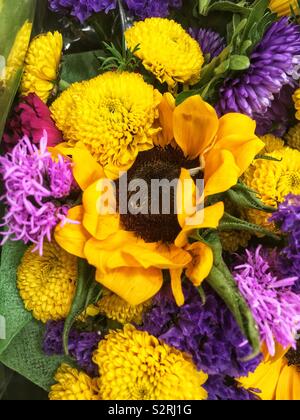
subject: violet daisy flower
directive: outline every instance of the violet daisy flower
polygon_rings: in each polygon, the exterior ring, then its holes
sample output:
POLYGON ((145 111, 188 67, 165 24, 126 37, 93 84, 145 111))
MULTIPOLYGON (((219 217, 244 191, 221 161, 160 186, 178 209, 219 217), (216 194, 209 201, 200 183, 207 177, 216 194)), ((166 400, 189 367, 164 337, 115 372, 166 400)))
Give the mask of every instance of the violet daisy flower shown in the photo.
POLYGON ((275 353, 275 342, 279 342, 285 349, 291 346, 296 347, 296 337, 297 333, 300 329, 300 296, 294 293, 292 289, 298 277, 285 277, 279 274, 276 268, 278 257, 276 250, 272 252, 259 246, 258 248, 252 251, 246 250, 245 254, 237 257, 237 263, 233 269, 233 275, 241 293, 244 297, 252 311, 253 316, 259 328, 262 341, 266 343, 269 353, 273 356, 275 353))
MULTIPOLYGON (((225 401, 252 400, 257 400, 259 399, 256 395, 252 393, 252 390, 247 390, 239 385, 235 380, 229 377, 219 376, 209 376, 208 380, 203 386, 208 393, 208 400, 213 401, 220 400, 225 401)), ((255 390, 256 392, 259 390, 255 390)))
POLYGON ((64 14, 69 13, 76 18, 82 23, 95 13, 102 12, 108 13, 111 10, 115 9, 117 5, 117 0, 49 0, 49 6, 52 11, 62 13, 64 14))
POLYGON ((223 51, 226 46, 225 39, 219 34, 209 29, 202 28, 198 29, 194 28, 189 28, 189 32, 192 37, 197 40, 199 44, 204 55, 209 55, 211 60, 216 57, 223 51))
POLYGON ((54 161, 47 149, 47 134, 44 130, 44 136, 41 140, 39 149, 25 136, 14 148, 11 152, 0 158, 0 172, 3 178, 5 191, 3 198, 7 208, 3 223, 7 230, 1 233, 4 237, 2 244, 9 239, 17 241, 21 240, 26 244, 31 243, 36 244, 36 249, 42 254, 44 239, 51 241, 51 233, 58 223, 65 220, 69 209, 62 199, 68 197, 74 188, 75 183, 72 173, 72 163, 60 156, 54 161))
MULTIPOLYGON (((69 337, 69 344, 68 348, 70 356, 75 359, 79 367, 86 371, 87 374, 96 378, 99 374, 97 365, 92 361, 93 353, 97 348, 99 342, 101 339, 101 334, 97 332, 92 332, 80 331, 72 327, 69 337)), ((56 355, 64 355, 63 342, 64 321, 51 321, 47 323, 43 343, 43 350, 45 354, 49 356, 56 355)))
MULTIPOLYGON (((220 90, 220 99, 217 106, 218 112, 222 115, 231 112, 239 112, 248 115, 257 121, 258 125, 258 133, 262 135, 267 133, 265 125, 265 120, 271 107, 274 111, 274 100, 275 102, 275 112, 281 99, 281 91, 284 86, 289 85, 295 88, 296 82, 300 77, 299 71, 300 59, 300 26, 290 22, 288 18, 284 17, 271 25, 260 42, 256 47, 252 53, 250 59, 251 64, 249 69, 234 79, 227 79, 224 83, 220 90)), ((283 128, 281 125, 276 133, 277 126, 273 127, 273 132, 279 135, 287 128, 286 124, 283 128)), ((277 122, 273 117, 271 124, 277 122)))
POLYGON ((172 8, 177 9, 182 6, 182 0, 124 0, 130 12, 134 14, 138 19, 144 19, 150 17, 163 17, 163 18, 168 16, 172 8))
POLYGON ((287 234, 288 244, 281 252, 278 264, 282 273, 286 275, 294 276, 298 278, 293 288, 293 292, 300 294, 300 196, 294 195, 287 195, 285 202, 279 205, 278 209, 272 216, 271 220, 279 225, 282 231, 287 234))
POLYGON ((152 308, 144 314, 144 322, 141 328, 172 346, 184 352, 191 354, 198 369, 210 375, 227 375, 233 377, 247 376, 249 372, 253 372, 261 361, 261 355, 249 361, 244 361, 252 352, 251 346, 241 332, 239 327, 230 311, 223 301, 209 288, 205 286, 206 301, 203 305, 198 290, 189 282, 184 284, 185 304, 181 307, 177 306, 167 283, 154 299, 152 308))

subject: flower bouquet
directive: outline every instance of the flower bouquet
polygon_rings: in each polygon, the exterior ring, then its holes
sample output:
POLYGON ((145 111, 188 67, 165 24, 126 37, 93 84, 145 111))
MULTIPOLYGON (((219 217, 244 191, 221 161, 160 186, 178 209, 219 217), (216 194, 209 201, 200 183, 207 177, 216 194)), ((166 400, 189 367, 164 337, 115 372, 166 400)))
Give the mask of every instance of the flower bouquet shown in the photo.
POLYGON ((2 246, 0 280, 0 362, 49 392, 50 400, 300 400, 300 185, 300 123, 300 5, 297 0, 220 1, 216 0, 53 0, 38 2, 31 0, 1 1, 0 6, 0 32, 6 40, 0 51, 0 116, 2 199, 2 246))

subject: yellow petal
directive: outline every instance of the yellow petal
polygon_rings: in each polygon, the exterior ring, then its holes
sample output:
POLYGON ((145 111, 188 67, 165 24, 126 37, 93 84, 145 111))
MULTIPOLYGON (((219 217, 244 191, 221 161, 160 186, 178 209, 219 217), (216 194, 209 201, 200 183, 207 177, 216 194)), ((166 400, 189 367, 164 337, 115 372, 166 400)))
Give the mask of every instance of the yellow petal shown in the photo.
POLYGON ((61 224, 56 227, 54 235, 56 242, 65 250, 71 254, 81 258, 85 258, 84 248, 90 236, 83 226, 82 224, 83 212, 83 206, 79 206, 73 208, 69 210, 67 217, 70 221, 74 221, 76 223, 66 222, 65 224, 61 224))
POLYGON ((202 154, 207 148, 211 147, 215 139, 218 129, 219 124, 217 115, 215 110, 198 95, 189 98, 175 109, 173 118, 174 136, 177 143, 181 148, 186 156, 193 159, 202 154))
POLYGON ((163 282, 163 275, 161 270, 154 268, 145 269, 143 268, 120 268, 103 275, 101 272, 97 271, 96 276, 96 280, 110 290, 132 305, 138 305, 146 301, 158 293, 162 286, 163 282))
POLYGON ((74 165, 73 170, 73 174, 75 179, 82 190, 84 191, 92 184, 104 176, 104 172, 102 168, 93 157, 86 147, 83 145, 79 145, 74 148, 72 153, 74 165))
POLYGON ((205 159, 205 197, 226 191, 233 186, 237 184, 240 173, 240 169, 237 165, 233 156, 232 153, 226 150, 213 148, 208 154, 205 159))
POLYGON ((175 109, 175 99, 171 93, 165 93, 159 106, 159 114, 160 124, 162 128, 162 132, 158 133, 156 145, 164 147, 170 144, 174 138, 173 123, 173 113, 175 109))
POLYGON ((181 278, 183 270, 181 269, 172 269, 171 271, 170 269, 171 283, 172 291, 177 305, 181 307, 184 303, 185 299, 183 292, 182 285, 182 280, 181 278))
POLYGON ((84 211, 83 224, 86 230, 96 239, 103 240, 119 230, 120 221, 120 217, 116 210, 115 190, 107 180, 100 179, 87 188, 83 195, 83 201, 84 211))
POLYGON ((250 165, 255 157, 265 146, 263 142, 255 135, 256 123, 250 117, 237 113, 228 113, 220 119, 220 124, 215 147, 221 149, 225 149, 231 152, 235 159, 236 164, 240 169, 239 176, 241 176, 250 165))
POLYGON ((193 258, 191 262, 186 271, 186 275, 192 282, 196 287, 200 286, 203 281, 207 278, 211 271, 213 264, 213 253, 210 247, 203 243, 199 242, 196 242, 186 247, 186 250, 190 252, 193 258))
POLYGON ((220 221, 224 214, 224 206, 223 202, 219 202, 202 210, 203 214, 201 218, 201 222, 197 225, 185 225, 182 230, 177 237, 175 241, 175 245, 180 248, 185 246, 188 242, 188 239, 192 234, 195 230, 199 229, 208 228, 212 228, 216 229, 218 226, 220 221))
POLYGON ((276 400, 291 401, 300 401, 300 373, 296 366, 288 366, 287 360, 283 365, 281 373, 279 378, 277 387, 276 392, 276 400))
POLYGON ((276 390, 278 382, 282 367, 282 359, 280 359, 273 363, 261 363, 258 367, 254 373, 250 373, 247 378, 240 378, 239 381, 246 389, 258 389, 262 392, 258 393, 259 397, 263 400, 274 400, 276 396, 276 390))
POLYGON ((177 195, 176 193, 177 201, 177 216, 179 224, 182 228, 186 225, 187 219, 192 217, 196 215, 197 211, 197 205, 204 201, 204 196, 197 198, 196 194, 197 192, 196 185, 190 174, 188 170, 182 167, 177 189, 177 195))

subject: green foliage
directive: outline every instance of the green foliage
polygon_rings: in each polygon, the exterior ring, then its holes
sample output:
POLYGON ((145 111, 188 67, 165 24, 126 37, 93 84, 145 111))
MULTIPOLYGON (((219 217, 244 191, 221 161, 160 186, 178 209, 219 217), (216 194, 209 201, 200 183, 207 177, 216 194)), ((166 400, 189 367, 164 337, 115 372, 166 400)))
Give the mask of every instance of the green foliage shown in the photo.
POLYGON ((3 67, 3 63, 7 61, 12 50, 18 58, 18 64, 11 72, 8 80, 6 80, 0 69, 0 140, 1 140, 6 120, 8 114, 17 91, 21 80, 24 59, 30 36, 30 31, 24 41, 24 45, 21 45, 21 50, 16 51, 14 43, 19 30, 22 28, 26 21, 33 22, 36 4, 36 0, 0 0, 0 56, 2 64, 0 67, 3 67))
POLYGON ((198 8, 199 12, 200 15, 204 15, 205 16, 214 11, 239 13, 241 14, 248 15, 250 12, 248 7, 246 7, 248 2, 246 1, 237 1, 203 0, 198 0, 199 2, 198 8))
POLYGON ((98 56, 101 52, 101 50, 95 50, 97 51, 92 51, 80 53, 65 55, 62 62, 61 69, 61 80, 70 84, 83 81, 95 77, 99 74, 99 67, 98 56))
POLYGON ((214 254, 214 264, 210 274, 206 280, 208 283, 224 301, 232 313, 246 338, 247 338, 253 350, 252 354, 249 356, 249 360, 251 359, 260 353, 260 339, 259 332, 251 311, 243 297, 240 293, 236 284, 236 283, 222 257, 222 246, 220 240, 216 231, 208 231, 198 238, 209 246, 210 246, 214 254))
POLYGON ((70 331, 78 316, 82 314, 91 304, 95 304, 99 300, 102 293, 102 288, 99 283, 95 282, 95 269, 89 265, 85 260, 79 258, 78 263, 78 278, 76 292, 72 305, 70 312, 65 322, 64 332, 63 337, 64 349, 66 354, 68 354, 68 343, 70 331))
POLYGON ((105 52, 106 52, 105 56, 100 56, 97 58, 101 61, 101 66, 100 68, 101 72, 110 71, 126 71, 133 72, 140 66, 140 61, 135 55, 140 48, 138 44, 134 49, 128 49, 126 45, 125 38, 123 38, 122 43, 121 51, 120 52, 113 43, 109 44, 104 41, 105 52))
POLYGON ((232 12, 232 20, 227 29, 227 46, 219 56, 215 58, 202 69, 200 82, 196 85, 190 91, 179 94, 177 98, 178 105, 188 97, 199 93, 204 99, 212 103, 216 102, 218 98, 218 89, 223 80, 228 77, 232 77, 237 72, 247 70, 251 64, 249 58, 253 49, 261 39, 266 30, 275 19, 275 15, 268 10, 268 0, 256 0, 251 6, 246 2, 235 3, 227 1, 209 2, 204 12, 208 14, 213 10, 232 12))

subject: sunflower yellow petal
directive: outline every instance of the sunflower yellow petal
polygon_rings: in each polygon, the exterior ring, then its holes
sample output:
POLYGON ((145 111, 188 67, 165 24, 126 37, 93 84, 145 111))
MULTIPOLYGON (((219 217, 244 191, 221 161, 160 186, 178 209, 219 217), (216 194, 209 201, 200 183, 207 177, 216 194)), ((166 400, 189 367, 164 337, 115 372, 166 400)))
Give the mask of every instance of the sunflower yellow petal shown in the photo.
POLYGON ((104 176, 104 172, 101 166, 95 159, 84 145, 80 145, 80 147, 76 147, 72 149, 72 154, 74 165, 73 170, 73 174, 75 179, 82 190, 84 191, 92 184, 104 176))
POLYGON ((300 373, 296 366, 288 366, 287 360, 283 365, 281 373, 279 378, 277 387, 276 392, 276 400, 291 401, 300 401, 300 373))
POLYGON ((240 168, 238 167, 232 154, 232 153, 227 150, 217 149, 213 148, 208 154, 205 159, 205 197, 226 191, 233 186, 237 184, 240 172, 240 168))
POLYGON ((156 145, 164 147, 170 144, 174 138, 173 123, 173 114, 176 107, 175 104, 175 99, 171 93, 165 93, 159 106, 159 116, 160 124, 162 128, 162 132, 158 133, 156 145))
POLYGON ((175 299, 176 303, 179 307, 183 305, 185 300, 182 287, 182 280, 181 278, 183 270, 181 269, 172 269, 171 271, 170 269, 171 284, 172 292, 175 299))
POLYGON ((57 243, 65 250, 71 254, 77 256, 81 258, 85 258, 84 248, 87 241, 89 240, 90 236, 83 226, 82 222, 83 214, 83 206, 78 206, 69 210, 67 217, 70 221, 63 224, 61 224, 56 227, 54 236, 57 243))
POLYGON ((105 202, 108 198, 110 203, 115 205, 115 201, 114 190, 107 191, 105 190, 106 182, 104 184, 103 180, 98 180, 87 188, 83 195, 83 201, 84 211, 83 224, 86 230, 96 239, 103 240, 115 233, 119 230, 120 221, 120 217, 118 213, 114 212, 115 208, 105 209, 101 203, 102 198, 105 202), (108 211, 111 210, 111 214, 109 211, 106 215, 104 210, 108 211))
POLYGON ((198 95, 189 98, 175 109, 173 118, 174 136, 177 143, 183 151, 185 155, 192 159, 194 159, 201 154, 208 148, 212 146, 217 133, 219 124, 217 115, 215 110, 198 95))
POLYGON ((156 268, 151 268, 147 269, 141 268, 134 268, 125 267, 117 269, 111 271, 106 274, 103 274, 98 270, 96 274, 96 280, 110 290, 132 305, 138 305, 143 303, 158 293, 162 286, 163 282, 163 276, 162 271, 156 268))
POLYGON ((192 282, 196 287, 200 286, 203 281, 207 278, 211 271, 213 264, 213 253, 210 247, 203 243, 199 242, 196 242, 186 247, 186 250, 190 252, 193 258, 191 262, 186 271, 186 275, 192 282))
POLYGON ((264 147, 264 142, 255 135, 256 125, 255 121, 248 117, 248 116, 237 113, 228 113, 219 120, 219 129, 216 142, 215 147, 221 149, 225 149, 231 152, 235 159, 235 161, 240 170, 239 176, 242 175, 249 166, 255 157, 264 147))

